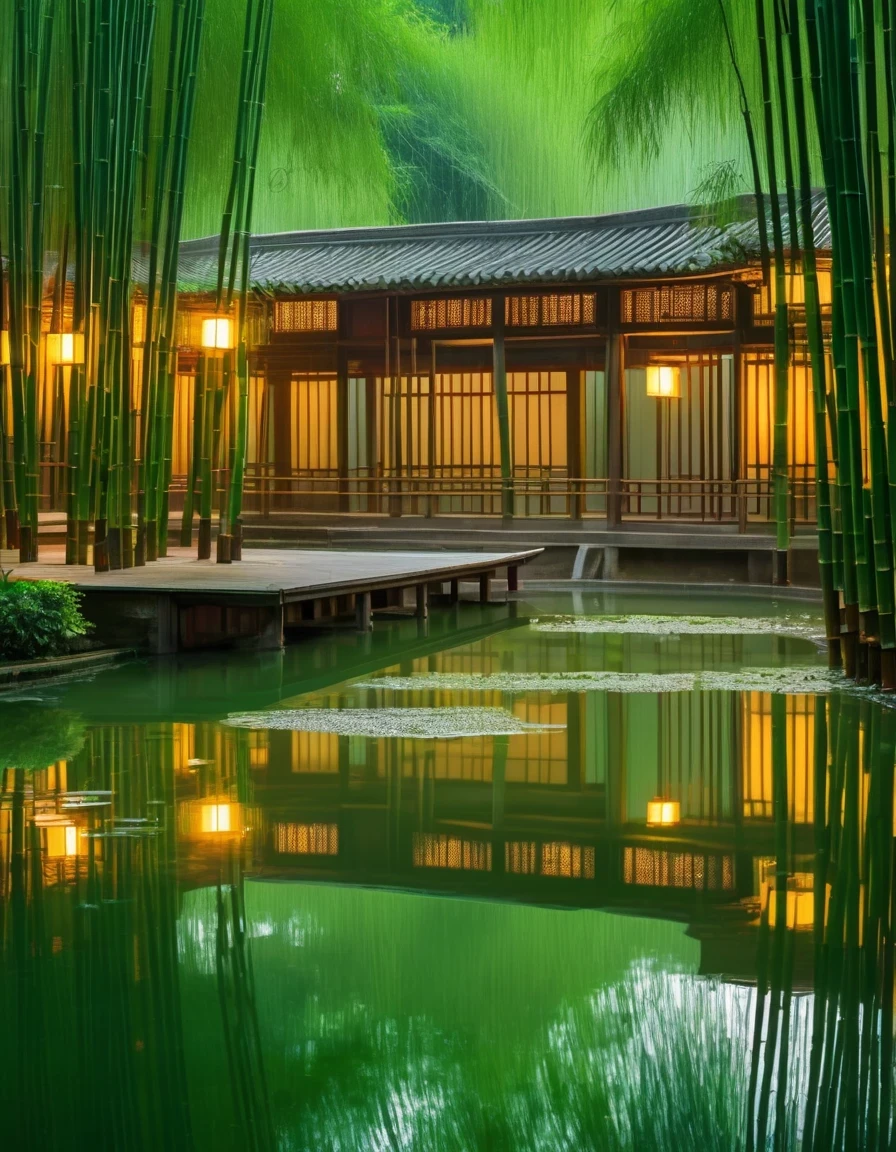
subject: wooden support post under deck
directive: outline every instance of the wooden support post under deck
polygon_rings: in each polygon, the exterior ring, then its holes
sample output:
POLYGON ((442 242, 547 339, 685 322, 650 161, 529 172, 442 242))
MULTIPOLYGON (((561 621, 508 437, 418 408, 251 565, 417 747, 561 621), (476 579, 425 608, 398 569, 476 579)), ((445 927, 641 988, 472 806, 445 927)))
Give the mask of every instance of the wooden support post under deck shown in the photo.
POLYGON ((486 604, 490 602, 492 572, 482 572, 479 578, 479 599, 480 603, 486 604))
POLYGON ((459 581, 453 578, 450 582, 449 602, 456 605, 459 601, 459 581))
POLYGON ((507 587, 508 593, 516 593, 519 589, 519 570, 517 566, 509 566, 507 570, 507 587))
POLYGON ((503 517, 510 518, 514 513, 513 466, 505 352, 505 298, 503 294, 492 296, 493 368, 493 379, 499 434, 501 480, 501 508, 503 517))
POLYGON ((608 483, 607 506, 607 527, 617 527, 622 521, 622 507, 623 435, 624 431, 623 410, 623 354, 622 337, 618 330, 620 304, 619 291, 612 288, 608 293, 609 329, 605 352, 605 373, 607 404, 607 469, 608 483))
POLYGON ((429 612, 429 589, 427 584, 418 584, 415 589, 416 599, 415 614, 418 619, 427 619, 429 612))
POLYGON ((370 591, 357 594, 355 607, 356 615, 356 629, 360 632, 369 632, 372 628, 372 600, 370 591))

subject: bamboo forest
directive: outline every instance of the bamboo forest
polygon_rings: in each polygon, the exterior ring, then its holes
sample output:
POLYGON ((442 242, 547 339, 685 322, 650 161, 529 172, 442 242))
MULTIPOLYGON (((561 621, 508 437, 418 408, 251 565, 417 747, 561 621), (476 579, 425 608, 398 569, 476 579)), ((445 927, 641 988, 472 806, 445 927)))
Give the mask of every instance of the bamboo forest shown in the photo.
POLYGON ((3 0, 0 32, 0 1147, 15 1152, 244 1152, 829 1152, 896 1148, 896 0, 3 0))

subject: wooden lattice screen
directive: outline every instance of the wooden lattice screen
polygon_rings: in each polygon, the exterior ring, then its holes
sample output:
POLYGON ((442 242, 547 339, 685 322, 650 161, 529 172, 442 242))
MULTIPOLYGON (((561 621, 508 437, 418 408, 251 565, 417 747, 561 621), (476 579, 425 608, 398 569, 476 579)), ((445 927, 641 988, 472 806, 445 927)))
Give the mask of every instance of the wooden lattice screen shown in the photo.
POLYGON ((705 283, 666 285, 626 290, 621 293, 621 319, 623 324, 670 324, 678 322, 698 323, 733 322, 734 314, 734 292, 731 284, 705 283))
POLYGON ((731 855, 699 854, 642 847, 626 847, 623 851, 623 883, 639 886, 703 890, 732 890, 734 886, 734 864, 731 855))
POLYGON ((274 304, 274 332, 281 333, 318 332, 337 331, 337 301, 333 299, 294 299, 292 300, 277 300, 274 304))
MULTIPOLYGON (((505 323, 511 327, 565 327, 586 326, 595 324, 596 302, 595 293, 549 293, 506 297, 505 302, 505 323)), ((490 327, 492 320, 492 303, 490 297, 458 297, 415 300, 411 304, 411 326, 413 330, 424 331, 490 327)))

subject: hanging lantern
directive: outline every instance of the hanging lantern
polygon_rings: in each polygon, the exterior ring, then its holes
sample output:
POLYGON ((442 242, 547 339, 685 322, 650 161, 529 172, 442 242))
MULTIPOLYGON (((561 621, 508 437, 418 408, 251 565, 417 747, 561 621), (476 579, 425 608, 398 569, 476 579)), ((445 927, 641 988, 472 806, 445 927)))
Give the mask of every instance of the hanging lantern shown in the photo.
POLYGON ((47 358, 50 363, 65 366, 84 364, 84 333, 61 332, 51 333, 46 336, 46 344, 47 358))
POLYGON ((664 799, 660 797, 655 797, 647 804, 647 823, 648 827, 660 826, 665 827, 677 825, 680 821, 680 802, 664 799))
POLYGON ((202 320, 201 344, 204 350, 217 351, 224 351, 233 348, 233 326, 231 320, 226 317, 209 317, 202 320))
POLYGON ((646 369, 646 391, 648 396, 656 398, 681 398, 680 370, 677 366, 665 364, 666 365, 648 365, 646 369))

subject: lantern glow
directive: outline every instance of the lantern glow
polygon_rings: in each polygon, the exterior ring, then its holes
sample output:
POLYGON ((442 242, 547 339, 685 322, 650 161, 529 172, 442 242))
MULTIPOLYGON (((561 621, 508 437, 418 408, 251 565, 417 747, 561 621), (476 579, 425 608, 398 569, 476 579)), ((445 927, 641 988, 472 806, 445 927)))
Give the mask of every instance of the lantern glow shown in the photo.
POLYGON ((6 330, 0 330, 0 367, 10 365, 10 347, 9 332, 6 330))
POLYGON ((59 332, 48 334, 46 348, 48 361, 53 364, 68 366, 84 363, 84 333, 59 332))
POLYGON ((647 826, 672 826, 680 823, 680 802, 663 799, 657 796, 647 804, 647 826))
POLYGON ((233 830, 232 825, 232 805, 228 803, 203 804, 201 811, 201 832, 210 834, 229 833, 233 830))
POLYGON ((677 367, 670 365, 648 365, 646 369, 646 390, 648 396, 656 398, 680 398, 680 371, 677 367))
MULTIPOLYGON (((815 923, 815 904, 814 875, 810 872, 796 872, 787 877, 785 894, 784 911, 786 927, 792 930, 807 930, 813 928, 815 923)), ((760 886, 760 903, 762 908, 768 910, 768 922, 770 929, 777 925, 779 900, 776 879, 773 873, 767 873, 760 886)))
POLYGON ((230 350, 233 346, 232 339, 232 327, 231 320, 226 317, 211 317, 203 320, 201 342, 203 348, 207 350, 218 351, 230 350))

